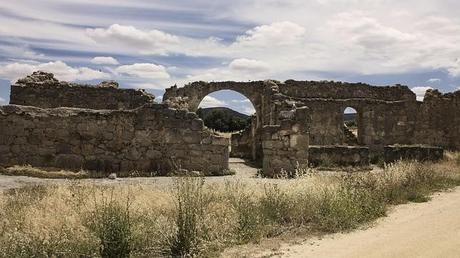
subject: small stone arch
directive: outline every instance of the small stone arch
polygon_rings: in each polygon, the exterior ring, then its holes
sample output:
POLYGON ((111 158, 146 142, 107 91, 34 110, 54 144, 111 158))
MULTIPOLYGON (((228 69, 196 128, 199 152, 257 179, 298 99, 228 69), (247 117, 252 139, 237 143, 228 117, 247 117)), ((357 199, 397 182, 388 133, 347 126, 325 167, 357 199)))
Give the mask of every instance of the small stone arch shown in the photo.
POLYGON ((348 145, 361 145, 363 141, 362 139, 363 135, 363 131, 364 127, 363 128, 362 110, 360 106, 353 103, 354 104, 349 103, 345 103, 341 108, 341 112, 340 114, 342 119, 341 121, 344 127, 344 143, 348 145), (349 128, 345 125, 346 123, 345 119, 347 114, 346 111, 350 108, 357 112, 356 113, 355 118, 356 128, 356 132, 353 132, 353 128, 349 128), (356 139, 353 139, 353 135, 354 137, 356 139))

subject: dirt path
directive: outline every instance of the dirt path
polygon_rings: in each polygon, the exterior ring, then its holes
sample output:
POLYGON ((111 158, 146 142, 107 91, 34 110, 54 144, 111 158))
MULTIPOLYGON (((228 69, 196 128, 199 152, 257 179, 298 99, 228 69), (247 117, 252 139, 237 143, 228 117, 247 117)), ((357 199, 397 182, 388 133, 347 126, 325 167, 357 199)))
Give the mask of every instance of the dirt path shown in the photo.
POLYGON ((230 169, 235 171, 236 172, 235 176, 238 178, 255 178, 257 175, 258 168, 251 166, 242 159, 236 158, 230 158, 229 161, 229 167, 230 169))
POLYGON ((357 257, 369 258, 376 257, 460 257, 460 187, 452 191, 434 195, 432 200, 426 203, 412 203, 395 207, 388 217, 380 219, 374 227, 345 234, 333 234, 320 239, 316 238, 310 239, 299 245, 288 246, 284 245, 279 250, 259 255, 265 257, 357 257))

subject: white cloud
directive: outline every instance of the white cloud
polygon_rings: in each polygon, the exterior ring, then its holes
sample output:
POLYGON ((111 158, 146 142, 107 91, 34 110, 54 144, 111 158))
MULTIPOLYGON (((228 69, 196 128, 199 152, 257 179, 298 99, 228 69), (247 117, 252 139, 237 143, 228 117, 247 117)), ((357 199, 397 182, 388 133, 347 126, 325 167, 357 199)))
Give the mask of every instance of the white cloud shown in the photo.
POLYGON ((0 105, 6 105, 7 104, 5 99, 4 99, 0 97, 0 105))
POLYGON ((344 111, 345 114, 355 114, 357 113, 356 109, 349 107, 347 107, 344 111))
POLYGON ((220 100, 214 97, 207 95, 209 96, 204 97, 204 98, 201 102, 199 106, 199 107, 203 108, 216 107, 225 107, 229 105, 223 101, 220 100))
POLYGON ((447 69, 450 75, 454 77, 460 76, 460 60, 458 57, 451 65, 448 69, 447 69))
POLYGON ((417 100, 419 101, 423 101, 425 94, 425 92, 429 89, 434 89, 431 87, 414 87, 410 89, 416 94, 416 96, 417 100))
POLYGON ((305 33, 305 28, 299 25, 289 21, 285 21, 281 22, 276 22, 269 25, 264 25, 258 26, 252 29, 247 31, 244 35, 237 37, 235 44, 242 46, 261 47, 266 47, 276 45, 281 45, 285 46, 297 43, 302 39, 305 33))
MULTIPOLYGON (((238 70, 266 71, 271 68, 272 73, 264 75, 274 78, 289 78, 299 71, 334 71, 367 74, 401 73, 411 71, 434 69, 445 69, 451 76, 458 76, 460 72, 460 60, 452 61, 452 57, 460 55, 460 47, 456 43, 459 39, 460 25, 451 20, 428 17, 422 21, 409 17, 403 12, 396 12, 392 20, 407 20, 411 26, 401 26, 401 23, 393 23, 391 19, 384 19, 367 10, 332 12, 325 17, 322 23, 304 21, 294 16, 290 18, 301 22, 285 20, 257 26, 236 37, 232 43, 225 43, 217 38, 211 37, 203 39, 174 35, 158 30, 143 30, 135 27, 115 24, 107 28, 88 29, 86 34, 95 40, 95 46, 100 49, 104 47, 121 52, 148 54, 160 54, 177 53, 192 56, 207 56, 232 60, 229 68, 233 71, 238 70), (434 27, 427 26, 426 22, 439 23, 439 28, 450 28, 447 32, 433 39, 433 34, 440 32, 434 27)), ((216 78, 216 68, 219 75, 231 73, 220 67, 215 67, 208 70, 194 71, 191 77, 216 78)), ((331 1, 325 1, 321 5, 329 6, 331 1)), ((245 79, 244 75, 236 76, 245 79)))
POLYGON ((147 79, 166 79, 170 78, 170 76, 166 70, 165 66, 148 63, 134 63, 136 64, 128 65, 122 65, 115 69, 116 72, 129 75, 147 79))
POLYGON ((119 63, 116 59, 112 57, 108 57, 98 56, 99 57, 94 57, 91 61, 91 63, 95 64, 106 65, 118 65, 119 63))
POLYGON ((150 54, 165 54, 168 52, 167 47, 179 43, 179 39, 177 36, 158 30, 143 31, 138 29, 133 26, 127 26, 116 24, 114 24, 106 29, 102 28, 90 29, 86 29, 86 34, 98 43, 107 44, 112 46, 115 45, 119 45, 131 48, 135 48, 150 54))
MULTIPOLYGON (((90 51, 107 55, 124 54, 128 56, 133 54, 163 54, 176 53, 191 56, 208 56, 231 62, 242 58, 269 64, 270 72, 261 69, 259 73, 244 72, 249 69, 233 69, 227 66, 202 69, 195 67, 185 71, 181 67, 169 73, 181 75, 169 84, 186 79, 182 74, 189 74, 192 79, 197 78, 209 80, 250 80, 272 78, 280 80, 295 77, 305 79, 308 71, 362 74, 375 74, 419 72, 436 69, 445 71, 454 77, 460 76, 460 39, 459 1, 413 0, 402 1, 398 0, 253 0, 215 1, 210 5, 209 1, 197 0, 189 3, 184 1, 152 2, 136 0, 130 1, 110 0, 95 4, 88 0, 66 0, 59 8, 51 5, 35 5, 33 10, 27 7, 35 3, 31 0, 18 1, 4 1, 1 6, 12 16, 0 16, 0 37, 14 41, 17 50, 0 47, 0 54, 8 58, 31 59, 41 63, 50 61, 47 56, 29 49, 46 49, 90 51), (170 17, 145 17, 122 12, 127 5, 131 8, 176 11, 197 14, 215 14, 209 17, 209 25, 193 19, 178 19, 171 21, 170 17), (98 15, 101 5, 113 6, 117 11, 98 15), (212 36, 220 36, 227 32, 231 35, 241 34, 231 39, 221 40, 212 36), (253 28, 241 33, 244 24, 257 24, 253 28), (69 20, 79 21, 78 26, 67 26, 69 20), (113 20, 121 18, 124 25, 112 24, 113 20), (92 8, 90 12, 80 11, 85 8, 92 8), (97 29, 81 29, 85 26, 97 29)), ((9 62, 24 63, 4 58, 9 62)), ((69 63, 68 59, 58 58, 69 63)))
POLYGON ((432 78, 428 80, 427 79, 427 83, 440 83, 442 80, 438 78, 432 78))
POLYGON ((232 109, 236 109, 236 110, 248 115, 251 115, 255 113, 256 112, 253 106, 251 105, 247 106, 245 106, 239 109, 237 107, 232 109))
POLYGON ((203 108, 218 107, 225 107, 230 108, 236 111, 249 115, 251 115, 255 113, 255 109, 251 103, 248 99, 241 100, 233 99, 229 100, 225 100, 219 99, 209 95, 207 95, 202 101, 199 106, 199 107, 203 108))
POLYGON ((55 61, 57 62, 52 62, 36 64, 26 63, 11 63, 6 65, 0 66, 0 78, 7 79, 13 82, 20 78, 30 74, 34 71, 40 70, 53 73, 57 79, 67 81, 84 81, 96 79, 105 79, 110 78, 109 74, 86 67, 72 67, 61 61, 55 61))
MULTIPOLYGON (((161 80, 160 81, 156 80, 155 81, 149 82, 140 82, 128 83, 127 86, 137 89, 148 89, 163 90, 170 87, 170 85, 167 81, 161 80)), ((146 78, 138 78, 141 80, 145 81, 146 78)))
POLYGON ((234 99, 230 101, 233 103, 250 103, 252 102, 248 99, 238 100, 234 99))
POLYGON ((232 61, 229 65, 229 68, 235 70, 250 72, 252 72, 265 71, 269 69, 269 65, 264 62, 259 61, 251 59, 242 58, 240 59, 236 59, 232 61))

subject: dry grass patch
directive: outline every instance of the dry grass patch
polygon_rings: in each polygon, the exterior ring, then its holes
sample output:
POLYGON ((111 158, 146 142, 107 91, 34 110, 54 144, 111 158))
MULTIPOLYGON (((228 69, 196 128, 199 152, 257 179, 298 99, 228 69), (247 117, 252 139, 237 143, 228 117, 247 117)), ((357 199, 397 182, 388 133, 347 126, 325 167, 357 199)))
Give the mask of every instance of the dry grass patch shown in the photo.
POLYGON ((388 165, 381 172, 345 173, 338 175, 324 175, 310 171, 300 178, 263 183, 231 182, 209 184, 202 178, 177 178, 173 186, 164 192, 152 185, 133 185, 99 186, 76 181, 66 185, 28 187, 0 193, 0 257, 29 257, 33 256, 62 257, 172 257, 183 256, 215 257, 226 247, 247 243, 257 242, 262 239, 301 229, 305 232, 316 232, 325 233, 351 230, 384 215, 389 205, 412 201, 426 201, 430 193, 460 184, 460 167, 457 154, 453 154, 440 163, 400 162, 388 165))
POLYGON ((15 165, 15 166, 4 168, 0 166, 0 174, 8 175, 13 176, 27 176, 40 178, 67 179, 80 179, 89 178, 90 176, 88 172, 83 170, 76 172, 66 170, 52 169, 44 169, 33 167, 29 165, 15 165))

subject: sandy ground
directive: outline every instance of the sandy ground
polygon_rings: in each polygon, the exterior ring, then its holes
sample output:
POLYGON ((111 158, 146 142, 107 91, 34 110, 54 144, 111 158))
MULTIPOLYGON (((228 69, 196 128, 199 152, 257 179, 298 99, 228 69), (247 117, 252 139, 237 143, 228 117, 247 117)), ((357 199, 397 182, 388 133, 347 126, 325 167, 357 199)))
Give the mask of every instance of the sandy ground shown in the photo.
POLYGON ((343 234, 334 234, 325 236, 321 238, 311 238, 298 245, 281 245, 281 249, 264 252, 250 256, 257 257, 347 257, 355 258, 394 257, 402 257, 406 258, 415 257, 460 257, 460 186, 452 191, 435 194, 432 200, 426 203, 413 203, 397 206, 390 212, 389 216, 379 220, 374 227, 343 234))
MULTIPOLYGON (((236 158, 230 158, 229 163, 229 167, 237 173, 235 175, 227 176, 206 177, 206 183, 216 183, 235 180, 243 180, 247 182, 263 183, 269 181, 274 181, 269 179, 263 179, 257 178, 257 168, 253 167, 247 165, 244 160, 236 158)), ((130 184, 149 184, 154 185, 159 188, 166 188, 173 184, 173 178, 169 177, 139 177, 137 178, 118 178, 117 180, 103 179, 80 179, 80 181, 103 185, 130 184)), ((44 184, 60 184, 68 182, 70 180, 62 179, 44 179, 22 176, 10 176, 0 175, 0 191, 15 188, 17 188, 29 185, 44 184)))

